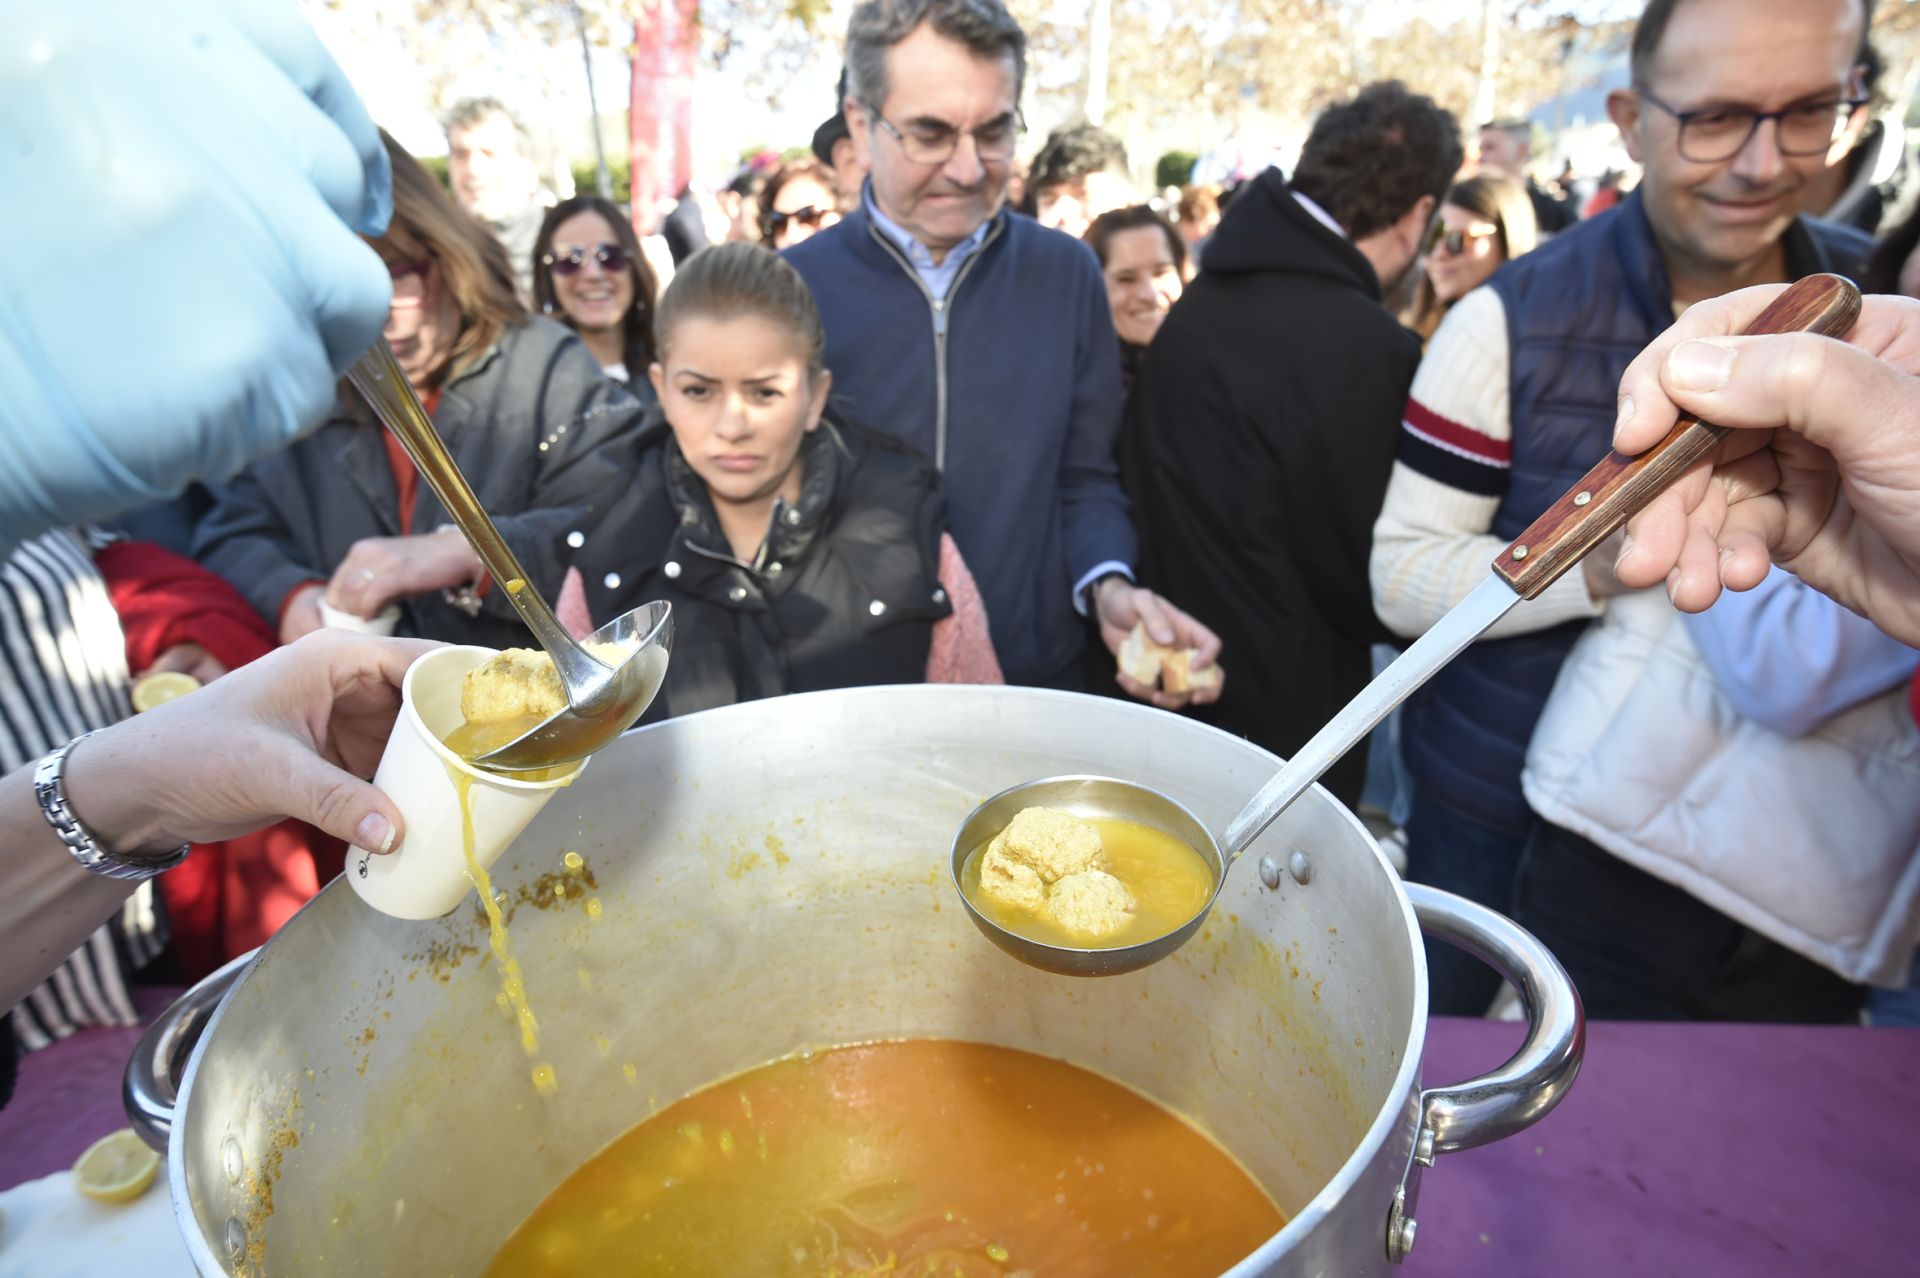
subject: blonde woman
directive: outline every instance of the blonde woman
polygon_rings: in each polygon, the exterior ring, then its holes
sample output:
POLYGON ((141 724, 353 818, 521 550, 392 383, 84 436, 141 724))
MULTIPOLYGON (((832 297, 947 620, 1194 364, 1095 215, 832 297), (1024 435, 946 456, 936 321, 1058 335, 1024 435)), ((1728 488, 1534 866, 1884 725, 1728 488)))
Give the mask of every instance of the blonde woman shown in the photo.
MULTIPOLYGON (((388 267, 394 291, 384 335, 456 460, 536 585, 552 597, 562 583, 566 558, 598 521, 602 505, 628 481, 641 405, 602 372, 575 332, 523 309, 503 246, 390 137, 395 213, 386 234, 368 240, 388 267)), ((318 430, 281 453, 256 463, 219 490, 195 537, 195 555, 238 587, 287 642, 322 626, 320 604, 365 619, 397 606, 399 634, 496 646, 524 643, 527 634, 501 589, 484 578, 476 557, 398 444, 349 392, 318 430)))

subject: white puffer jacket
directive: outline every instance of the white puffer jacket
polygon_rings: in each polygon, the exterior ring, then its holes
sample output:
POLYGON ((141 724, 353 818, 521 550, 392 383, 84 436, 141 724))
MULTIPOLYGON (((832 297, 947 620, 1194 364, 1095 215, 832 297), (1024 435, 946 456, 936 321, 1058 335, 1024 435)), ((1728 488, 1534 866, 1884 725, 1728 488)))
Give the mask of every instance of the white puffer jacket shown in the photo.
POLYGON ((1616 598, 1572 650, 1535 732, 1522 781, 1534 812, 1693 895, 1721 912, 1851 980, 1894 987, 1904 984, 1920 930, 1920 739, 1901 687, 1834 714, 1805 735, 1785 736, 1742 716, 1719 686, 1663 592, 1657 589, 1616 598))

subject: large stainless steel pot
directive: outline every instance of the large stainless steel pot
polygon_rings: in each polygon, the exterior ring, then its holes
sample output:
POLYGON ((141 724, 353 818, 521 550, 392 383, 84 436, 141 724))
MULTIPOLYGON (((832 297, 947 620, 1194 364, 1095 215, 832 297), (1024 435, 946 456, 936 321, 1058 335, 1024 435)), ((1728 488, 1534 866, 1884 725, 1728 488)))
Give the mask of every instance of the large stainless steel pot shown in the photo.
POLYGON ((151 1033, 129 1074, 130 1108, 167 1143, 175 1213, 203 1275, 474 1275, 547 1192, 612 1138, 685 1093, 803 1046, 908 1036, 947 1036, 1009 1045, 1067 1059, 1127 1083, 1195 1120, 1239 1158, 1291 1217, 1288 1225, 1230 1272, 1235 1276, 1387 1273, 1412 1244, 1418 1176, 1437 1154, 1507 1136, 1541 1117, 1573 1082, 1584 1042, 1579 1000, 1551 955, 1501 917, 1440 893, 1402 886, 1359 823, 1321 790, 1305 796, 1250 849, 1199 937, 1166 962, 1104 981, 1053 976, 1021 965, 978 936, 954 896, 945 860, 953 830, 982 798, 1022 779, 1069 772, 1111 773, 1159 787, 1217 830, 1276 766, 1269 754, 1203 725, 1128 703, 1034 690, 902 686, 783 698, 680 719, 632 734, 601 754, 582 784, 553 802, 493 873, 518 902, 511 933, 561 1086, 555 1101, 538 1099, 512 1028, 499 1011, 477 910, 422 925, 376 915, 340 882, 325 890, 255 958, 209 980, 151 1033), (1426 1010, 1421 928, 1479 951, 1520 986, 1532 1021, 1526 1047, 1503 1070, 1461 1086, 1421 1089, 1426 1010), (597 921, 551 889, 566 849, 585 856, 605 911, 597 921), (197 1030, 175 1100, 171 1081, 197 1030))

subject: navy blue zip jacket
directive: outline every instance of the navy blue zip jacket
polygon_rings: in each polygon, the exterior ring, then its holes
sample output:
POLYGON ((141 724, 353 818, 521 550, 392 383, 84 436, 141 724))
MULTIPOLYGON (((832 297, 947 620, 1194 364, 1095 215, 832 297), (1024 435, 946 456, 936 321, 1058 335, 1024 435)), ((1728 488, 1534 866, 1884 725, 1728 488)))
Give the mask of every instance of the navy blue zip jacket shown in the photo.
POLYGON ((840 417, 892 436, 933 460, 942 473, 952 534, 981 588, 1000 665, 1011 683, 1048 683, 1077 671, 1088 628, 1073 608, 1072 587, 1083 575, 1107 560, 1134 566, 1138 547, 1118 478, 1115 449, 1123 398, 1116 339, 1101 272, 1088 246, 1005 210, 991 221, 986 241, 961 270, 943 303, 934 300, 898 247, 885 239, 863 206, 785 253, 810 286, 825 320, 833 405, 840 417))

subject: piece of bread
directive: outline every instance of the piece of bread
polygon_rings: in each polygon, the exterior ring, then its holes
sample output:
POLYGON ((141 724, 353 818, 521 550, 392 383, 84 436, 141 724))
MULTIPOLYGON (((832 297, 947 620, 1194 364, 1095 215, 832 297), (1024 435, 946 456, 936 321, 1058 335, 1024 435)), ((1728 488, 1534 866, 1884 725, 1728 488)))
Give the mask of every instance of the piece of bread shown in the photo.
POLYGON ((1136 623, 1122 644, 1117 660, 1120 671, 1147 687, 1158 686, 1168 693, 1185 693, 1219 686, 1221 677, 1218 666, 1194 667, 1198 649, 1170 649, 1148 638, 1143 623, 1136 623))
POLYGON ((1218 665, 1195 668, 1192 664, 1198 654, 1196 649, 1168 652, 1161 662, 1162 689, 1170 693, 1182 693, 1219 686, 1221 675, 1218 665))
POLYGON ((1148 687, 1154 687, 1161 677, 1163 660, 1167 650, 1148 637, 1143 623, 1136 623, 1122 644, 1117 657, 1119 669, 1134 680, 1148 687))

